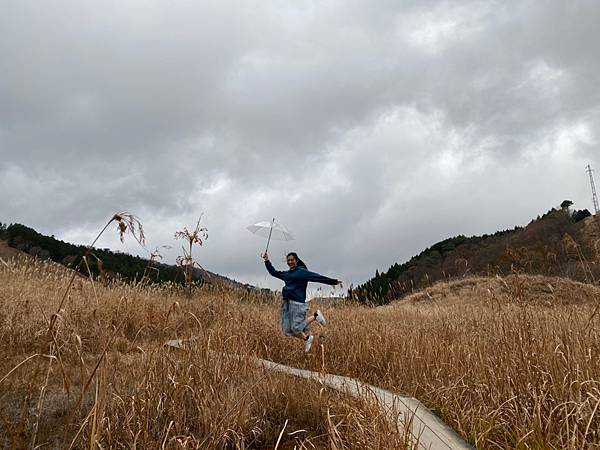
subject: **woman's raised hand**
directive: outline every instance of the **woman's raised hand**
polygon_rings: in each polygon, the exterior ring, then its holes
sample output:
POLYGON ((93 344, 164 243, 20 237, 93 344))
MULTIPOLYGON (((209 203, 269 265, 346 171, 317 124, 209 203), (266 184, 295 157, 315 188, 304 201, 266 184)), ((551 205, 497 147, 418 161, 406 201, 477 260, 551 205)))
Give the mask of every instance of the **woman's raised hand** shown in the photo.
POLYGON ((265 253, 261 255, 261 256, 264 261, 268 261, 269 259, 268 255, 265 251, 265 253))

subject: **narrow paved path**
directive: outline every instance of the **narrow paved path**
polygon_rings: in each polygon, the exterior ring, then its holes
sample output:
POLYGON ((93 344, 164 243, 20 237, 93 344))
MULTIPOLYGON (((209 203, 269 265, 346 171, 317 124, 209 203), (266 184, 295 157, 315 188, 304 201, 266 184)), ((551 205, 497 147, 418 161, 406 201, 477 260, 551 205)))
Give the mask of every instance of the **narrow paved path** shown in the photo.
MULTIPOLYGON (((396 412, 400 427, 404 428, 406 420, 412 421, 411 430, 414 439, 413 443, 418 445, 418 449, 441 450, 474 450, 469 444, 451 428, 415 398, 397 395, 389 391, 368 384, 352 378, 295 368, 267 360, 256 358, 256 364, 264 369, 283 373, 298 377, 317 380, 330 387, 353 396, 368 399, 375 399, 380 407, 390 417, 396 412)), ((164 345, 175 348, 185 348, 185 344, 182 339, 167 341, 164 345)))
POLYGON ((327 374, 294 368, 262 359, 257 359, 258 365, 266 369, 284 373, 299 377, 318 380, 330 387, 356 397, 369 398, 374 396, 380 406, 388 415, 394 411, 398 413, 398 418, 401 427, 404 427, 405 418, 412 418, 412 433, 420 449, 441 450, 463 450, 474 449, 467 443, 453 430, 415 398, 400 396, 388 391, 359 381, 355 379, 336 375, 327 374))

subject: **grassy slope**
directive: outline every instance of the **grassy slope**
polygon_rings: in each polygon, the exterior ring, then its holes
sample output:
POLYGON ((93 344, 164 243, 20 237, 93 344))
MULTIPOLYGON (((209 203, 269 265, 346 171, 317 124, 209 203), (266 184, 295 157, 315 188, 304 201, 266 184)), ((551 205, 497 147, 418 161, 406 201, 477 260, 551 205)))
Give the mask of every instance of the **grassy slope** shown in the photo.
MULTIPOLYGON (((140 448, 220 448, 274 448, 280 432, 288 420, 279 448, 404 448, 405 432, 382 416, 376 406, 324 388, 319 384, 261 371, 244 359, 221 356, 225 354, 250 355, 276 334, 271 305, 239 304, 237 292, 204 288, 195 292, 192 301, 180 290, 152 287, 115 286, 109 289, 85 279, 77 279, 62 310, 56 311, 70 274, 61 266, 30 259, 0 266, 0 447, 21 448, 44 444, 52 448, 73 443, 76 448, 94 447, 96 441, 104 448, 129 448, 135 443, 140 448), (190 338, 197 344, 184 351, 163 348, 164 341, 175 337, 190 338), (56 312, 52 333, 49 323, 56 312)), ((293 358, 302 357, 302 352, 294 351, 293 358)), ((279 344, 291 344, 281 339, 279 344)))
MULTIPOLYGON (((600 291, 597 287, 559 278, 523 275, 500 278, 481 277, 440 283, 387 306, 371 309, 358 306, 344 306, 328 310, 330 340, 325 345, 325 369, 329 371, 359 378, 395 391, 415 396, 437 411, 451 425, 479 448, 580 448, 599 443, 600 418, 595 408, 600 400, 600 321, 596 309, 600 301, 600 291)), ((274 359, 285 358, 278 347, 270 346, 269 356, 274 359)), ((302 363, 314 369, 322 364, 317 358, 302 363)))
POLYGON ((0 258, 3 258, 5 261, 9 259, 21 255, 19 254, 23 253, 16 249, 9 247, 6 242, 0 239, 0 258))
POLYGON ((388 306, 376 308, 345 304, 328 307, 328 340, 321 339, 312 354, 305 356, 298 341, 281 337, 277 329, 277 304, 241 301, 230 290, 197 290, 190 301, 179 292, 161 288, 103 287, 78 279, 51 335, 47 334, 49 319, 55 311, 65 285, 65 274, 55 266, 32 262, 0 268, 0 379, 31 354, 51 354, 61 358, 33 357, 0 382, 0 433, 18 445, 33 441, 41 386, 46 386, 36 443, 70 441, 82 430, 75 442, 79 448, 94 438, 105 447, 128 446, 135 440, 143 447, 194 448, 208 437, 208 447, 272 448, 287 418, 289 432, 305 430, 285 437, 282 448, 300 447, 395 448, 403 442, 403 431, 395 429, 370 406, 325 390, 318 385, 264 374, 236 358, 215 358, 210 351, 258 355, 291 365, 357 377, 371 383, 417 397, 435 409, 452 426, 480 448, 582 448, 599 443, 600 361, 600 319, 595 306, 600 302, 600 289, 568 280, 538 276, 512 276, 504 278, 476 278, 438 284, 388 306), (186 352, 167 352, 161 347, 165 340, 178 337, 198 343, 186 352), (89 386, 76 408, 84 386, 89 386))

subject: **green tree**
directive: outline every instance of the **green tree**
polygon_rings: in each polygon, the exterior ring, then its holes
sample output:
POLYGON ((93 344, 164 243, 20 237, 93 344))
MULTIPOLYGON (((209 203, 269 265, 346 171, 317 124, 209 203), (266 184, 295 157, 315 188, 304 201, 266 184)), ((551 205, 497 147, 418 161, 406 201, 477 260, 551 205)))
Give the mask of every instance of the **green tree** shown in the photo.
POLYGON ((563 209, 567 209, 574 204, 573 203, 571 200, 564 200, 560 205, 561 208, 563 209))

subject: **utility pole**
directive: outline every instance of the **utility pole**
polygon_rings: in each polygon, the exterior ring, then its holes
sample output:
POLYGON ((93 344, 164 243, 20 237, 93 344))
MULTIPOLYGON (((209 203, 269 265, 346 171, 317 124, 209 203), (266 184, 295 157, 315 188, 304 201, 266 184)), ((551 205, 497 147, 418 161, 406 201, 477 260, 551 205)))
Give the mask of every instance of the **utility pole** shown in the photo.
POLYGON ((596 214, 599 212, 600 208, 598 203, 598 199, 595 186, 593 175, 593 170, 589 164, 586 168, 586 172, 587 171, 589 175, 592 193, 592 196, 595 213, 596 214))

